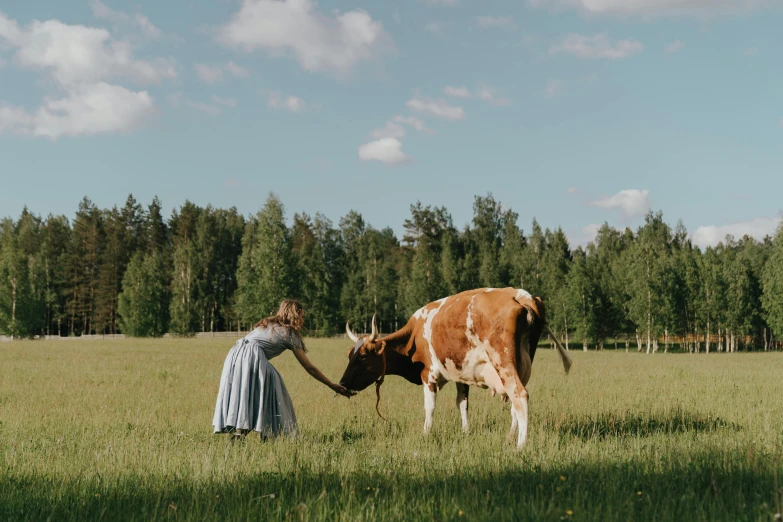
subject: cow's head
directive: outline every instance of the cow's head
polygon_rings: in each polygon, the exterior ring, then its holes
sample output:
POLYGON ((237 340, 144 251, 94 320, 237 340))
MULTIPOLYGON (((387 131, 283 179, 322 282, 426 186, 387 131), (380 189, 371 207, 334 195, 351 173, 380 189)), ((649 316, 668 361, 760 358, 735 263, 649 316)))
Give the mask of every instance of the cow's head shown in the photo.
POLYGON ((349 362, 339 384, 350 390, 359 391, 363 390, 376 381, 384 374, 385 361, 383 352, 385 348, 385 342, 378 339, 378 333, 374 315, 372 321, 372 327, 371 334, 359 337, 351 331, 348 323, 346 323, 346 334, 356 344, 347 351, 349 362))

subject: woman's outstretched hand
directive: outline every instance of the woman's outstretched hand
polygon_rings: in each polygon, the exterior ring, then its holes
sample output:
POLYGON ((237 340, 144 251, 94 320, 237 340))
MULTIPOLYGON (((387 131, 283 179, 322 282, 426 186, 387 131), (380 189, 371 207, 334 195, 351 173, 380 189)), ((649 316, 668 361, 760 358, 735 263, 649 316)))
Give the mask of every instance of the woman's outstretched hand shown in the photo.
POLYGON ((329 387, 337 393, 344 396, 349 398, 354 395, 356 394, 356 392, 351 390, 346 389, 344 386, 337 384, 333 384, 329 387))

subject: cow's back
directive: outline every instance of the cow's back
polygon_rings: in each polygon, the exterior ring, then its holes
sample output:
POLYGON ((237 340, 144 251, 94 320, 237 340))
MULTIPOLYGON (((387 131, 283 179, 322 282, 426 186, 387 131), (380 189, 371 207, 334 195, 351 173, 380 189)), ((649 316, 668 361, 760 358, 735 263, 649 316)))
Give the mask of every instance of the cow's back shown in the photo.
MULTIPOLYGON (((535 300, 527 291, 510 288, 484 288, 465 291, 431 303, 416 312, 412 318, 416 323, 416 351, 414 358, 449 379, 472 381, 469 375, 474 375, 477 382, 492 377, 489 366, 495 366, 509 355, 509 349, 514 351, 522 340, 518 327, 520 315, 536 311, 539 300, 535 300)), ((486 383, 474 382, 481 385, 486 383)))

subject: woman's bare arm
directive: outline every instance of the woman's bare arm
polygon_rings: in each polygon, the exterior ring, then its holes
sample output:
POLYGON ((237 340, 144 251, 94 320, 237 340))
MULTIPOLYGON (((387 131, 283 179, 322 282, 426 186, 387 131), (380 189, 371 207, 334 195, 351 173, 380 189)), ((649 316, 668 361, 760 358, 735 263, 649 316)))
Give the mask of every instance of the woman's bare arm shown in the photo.
POLYGON ((354 394, 342 386, 331 382, 309 359, 303 349, 294 347, 293 352, 297 360, 306 371, 314 378, 329 387, 337 393, 347 397, 351 397, 354 394))

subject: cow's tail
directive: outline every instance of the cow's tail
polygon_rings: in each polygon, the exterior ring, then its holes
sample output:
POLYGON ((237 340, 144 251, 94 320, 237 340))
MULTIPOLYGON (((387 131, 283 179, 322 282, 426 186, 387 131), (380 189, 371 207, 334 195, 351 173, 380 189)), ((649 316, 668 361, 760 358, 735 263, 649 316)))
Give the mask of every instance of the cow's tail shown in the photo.
POLYGON ((565 372, 567 375, 572 365, 572 361, 552 330, 548 324, 545 324, 546 329, 553 340, 555 344, 557 350, 561 358, 565 372))

